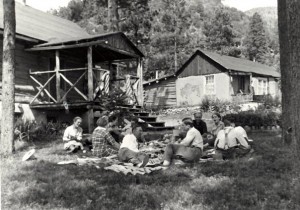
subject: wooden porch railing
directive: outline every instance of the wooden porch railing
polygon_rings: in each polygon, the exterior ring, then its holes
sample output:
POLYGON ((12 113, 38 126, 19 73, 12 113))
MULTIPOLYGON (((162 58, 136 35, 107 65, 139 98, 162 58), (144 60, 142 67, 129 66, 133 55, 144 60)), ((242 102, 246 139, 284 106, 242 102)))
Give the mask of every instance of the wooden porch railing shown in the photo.
POLYGON ((232 97, 232 101, 238 103, 249 102, 253 101, 253 94, 236 94, 238 95, 233 95, 232 97))
MULTIPOLYGON (((42 92, 45 92, 52 101, 52 102, 57 103, 61 103, 66 97, 69 93, 73 89, 82 97, 84 101, 89 101, 89 100, 88 96, 84 94, 81 90, 79 90, 76 86, 88 73, 88 68, 74 68, 70 69, 62 69, 58 70, 58 74, 57 75, 57 70, 45 71, 39 71, 31 72, 31 69, 30 72, 30 78, 39 86, 39 90, 37 94, 35 96, 30 103, 31 105, 40 95, 41 97, 42 92), (52 96, 50 92, 46 89, 52 80, 52 79, 56 77, 58 76, 63 79, 66 83, 70 85, 70 88, 66 91, 62 97, 58 96, 56 98, 52 96), (83 71, 83 72, 73 84, 66 76, 61 73, 64 72, 74 72, 77 71, 83 71), (48 77, 47 81, 43 84, 35 77, 37 76, 41 76, 43 75, 48 76, 48 77)), ((109 88, 109 71, 104 69, 97 68, 93 68, 93 83, 95 82, 97 84, 96 88, 94 92, 94 100, 97 96, 98 91, 106 91, 108 94, 109 88), (103 73, 101 78, 97 78, 95 71, 99 71, 103 73), (101 87, 103 86, 104 88, 101 87)), ((56 80, 56 84, 57 82, 59 80, 56 80)))
MULTIPOLYGON (((75 90, 81 98, 85 101, 90 101, 87 95, 83 93, 84 92, 75 86, 82 80, 86 75, 87 77, 88 69, 86 68, 73 68, 71 69, 62 69, 58 70, 58 76, 64 80, 69 86, 69 87, 63 94, 55 98, 47 89, 48 86, 53 79, 57 76, 57 70, 47 71, 38 71, 32 72, 30 69, 30 77, 38 86, 39 91, 38 92, 31 101, 30 104, 34 103, 35 100, 44 92, 48 96, 52 103, 62 103, 68 95, 70 91, 75 90), (78 78, 75 82, 71 82, 62 72, 76 72, 82 72, 78 78), (39 76, 47 76, 48 78, 44 84, 36 77, 39 76)), ((98 68, 93 68, 93 83, 96 84, 93 95, 93 101, 99 96, 102 91, 107 94, 109 93, 110 79, 110 74, 109 70, 98 68), (100 71, 100 77, 97 77, 96 71, 100 71)), ((130 75, 125 75, 125 78, 122 78, 123 81, 125 81, 125 94, 127 95, 128 99, 127 103, 130 104, 135 105, 135 104, 139 105, 138 97, 139 93, 139 86, 140 78, 136 76, 130 75)))

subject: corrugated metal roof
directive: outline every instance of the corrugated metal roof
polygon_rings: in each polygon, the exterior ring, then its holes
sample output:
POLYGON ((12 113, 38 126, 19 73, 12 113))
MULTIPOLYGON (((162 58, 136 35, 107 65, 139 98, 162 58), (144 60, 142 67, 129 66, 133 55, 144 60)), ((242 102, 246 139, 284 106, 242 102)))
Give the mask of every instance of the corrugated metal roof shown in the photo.
MULTIPOLYGON (((17 2, 16 3, 16 33, 40 40, 45 41, 52 41, 70 38, 71 37, 77 37, 88 36, 88 33, 84 29, 80 28, 77 24, 72 22, 50 14, 41 11, 28 6, 25 6, 17 2)), ((1 0, 0 5, 0 28, 3 29, 3 4, 1 0)))
POLYGON ((275 77, 280 77, 280 73, 271 67, 268 66, 257 62, 255 62, 241 58, 238 58, 230 56, 222 55, 215 53, 207 51, 202 50, 198 50, 196 53, 202 52, 204 54, 208 57, 224 67, 229 70, 244 72, 254 73, 257 74, 270 76, 275 77))

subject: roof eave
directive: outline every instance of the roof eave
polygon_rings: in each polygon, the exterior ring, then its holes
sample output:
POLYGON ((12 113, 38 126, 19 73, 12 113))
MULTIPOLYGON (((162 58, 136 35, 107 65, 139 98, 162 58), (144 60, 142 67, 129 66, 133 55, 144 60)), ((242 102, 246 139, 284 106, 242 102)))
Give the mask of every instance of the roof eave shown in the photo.
MULTIPOLYGON (((42 40, 34 38, 24 35, 16 33, 15 37, 17 38, 15 39, 18 39, 29 42, 36 44, 38 43, 45 42, 42 40)), ((2 36, 4 32, 3 28, 0 28, 0 33, 2 36)))

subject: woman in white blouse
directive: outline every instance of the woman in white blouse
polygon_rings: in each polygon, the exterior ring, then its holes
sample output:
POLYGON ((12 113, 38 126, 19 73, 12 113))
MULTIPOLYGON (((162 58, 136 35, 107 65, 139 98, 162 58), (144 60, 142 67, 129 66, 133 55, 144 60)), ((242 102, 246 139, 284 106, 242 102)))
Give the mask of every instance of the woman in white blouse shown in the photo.
POLYGON ((78 150, 79 149, 83 150, 84 149, 81 141, 82 139, 82 129, 80 126, 82 122, 82 118, 80 117, 76 117, 73 119, 73 123, 71 126, 67 127, 64 133, 63 138, 64 144, 64 149, 68 151, 69 152, 74 152, 78 150))

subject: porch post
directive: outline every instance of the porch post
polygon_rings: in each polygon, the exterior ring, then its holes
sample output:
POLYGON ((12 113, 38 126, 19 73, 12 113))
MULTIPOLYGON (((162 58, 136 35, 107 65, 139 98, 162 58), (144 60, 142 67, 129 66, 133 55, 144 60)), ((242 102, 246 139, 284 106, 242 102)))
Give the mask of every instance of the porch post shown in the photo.
POLYGON ((139 58, 138 61, 137 76, 139 77, 138 90, 138 102, 140 106, 143 106, 144 101, 143 96, 144 93, 143 88, 143 73, 142 58, 139 58))
POLYGON ((56 64, 55 68, 56 76, 56 98, 58 103, 59 103, 61 99, 60 92, 60 72, 59 74, 60 66, 60 54, 59 50, 56 50, 55 53, 55 58, 56 64))
POLYGON ((92 46, 90 46, 89 45, 87 54, 88 68, 88 97, 89 101, 93 101, 93 71, 92 67, 93 69, 92 56, 92 46))
MULTIPOLYGON (((93 101, 93 73, 92 52, 92 46, 89 46, 88 49, 87 53, 88 69, 88 99, 90 102, 93 101)), ((90 106, 88 106, 88 129, 89 133, 93 133, 92 132, 94 128, 94 111, 92 107, 90 106)))

